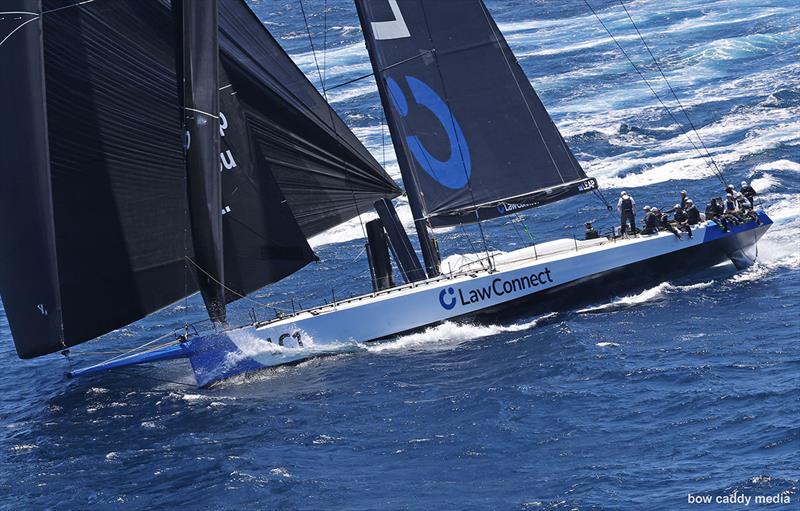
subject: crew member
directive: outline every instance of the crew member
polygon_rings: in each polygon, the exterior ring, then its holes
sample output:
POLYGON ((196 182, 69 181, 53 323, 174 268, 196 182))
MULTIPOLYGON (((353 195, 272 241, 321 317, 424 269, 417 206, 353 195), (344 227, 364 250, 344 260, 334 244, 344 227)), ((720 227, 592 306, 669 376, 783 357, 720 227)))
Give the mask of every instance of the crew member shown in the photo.
POLYGON ((691 199, 687 199, 686 203, 686 207, 684 211, 686 215, 687 219, 687 224, 691 226, 700 224, 701 220, 700 212, 694 203, 691 199))
POLYGON ((740 193, 749 201, 751 206, 755 205, 754 204, 754 198, 756 197, 757 193, 753 187, 745 181, 741 181, 741 186, 740 193))
POLYGON ((593 226, 591 222, 586 222, 585 225, 585 240, 588 240, 597 239, 600 237, 598 232, 593 227, 593 226))
MULTIPOLYGON (((678 203, 673 209, 673 216, 674 220, 680 229, 688 233, 689 238, 692 238, 693 236, 690 225, 688 223, 688 217, 684 210, 681 207, 678 203)), ((690 200, 686 204, 691 204, 690 200)))
POLYGON ((635 223, 636 208, 635 201, 627 192, 623 191, 620 196, 620 199, 618 200, 617 209, 620 215, 620 219, 622 232, 625 235, 627 228, 628 223, 633 234, 638 233, 635 223))
POLYGON ((752 204, 745 200, 740 205, 740 214, 744 221, 754 221, 761 226, 761 222, 757 214, 754 210, 752 204))
POLYGON ((652 209, 650 205, 645 205, 643 209, 644 216, 641 221, 641 224, 643 229, 645 228, 648 214, 650 213, 652 209))
POLYGON ((659 219, 660 217, 659 212, 657 208, 651 208, 646 215, 644 219, 644 229, 640 232, 647 235, 654 234, 658 232, 659 219))
POLYGON ((670 223, 669 218, 667 214, 663 212, 659 212, 658 215, 659 228, 660 228, 673 233, 678 239, 682 239, 682 237, 678 230, 670 223))
POLYGON ((715 220, 716 218, 716 207, 714 203, 714 202, 713 198, 709 203, 707 203, 705 210, 705 216, 706 220, 715 220))
POLYGON ((723 217, 726 221, 735 225, 741 224, 741 219, 738 214, 739 212, 739 206, 733 194, 727 193, 724 205, 724 210, 723 217))
POLYGON ((711 199, 711 201, 706 210, 707 219, 713 220, 718 225, 727 233, 729 230, 729 223, 725 217, 724 212, 724 208, 722 205, 722 200, 719 196, 711 199))
POLYGON ((686 202, 688 198, 687 191, 683 189, 680 193, 680 205, 682 209, 686 209, 686 202))
POLYGON ((732 193, 728 193, 726 196, 725 205, 725 212, 728 214, 735 214, 739 209, 739 205, 737 201, 732 193))

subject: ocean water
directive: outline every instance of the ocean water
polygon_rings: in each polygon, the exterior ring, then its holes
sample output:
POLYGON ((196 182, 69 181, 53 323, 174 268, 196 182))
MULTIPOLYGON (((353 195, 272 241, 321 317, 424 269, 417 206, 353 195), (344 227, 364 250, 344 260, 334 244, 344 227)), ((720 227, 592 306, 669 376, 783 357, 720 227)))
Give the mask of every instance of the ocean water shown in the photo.
MULTIPOLYGON (((800 142, 800 7, 795 0, 638 0, 625 2, 710 151, 732 183, 751 179, 775 224, 758 246, 760 262, 744 272, 724 264, 689 277, 650 284, 618 298, 567 313, 479 324, 449 323, 357 351, 263 372, 207 389, 193 388, 190 368, 182 362, 125 370, 74 382, 62 378, 69 366, 102 360, 111 351, 138 345, 204 315, 196 298, 74 350, 70 362, 57 355, 32 361, 17 360, 4 314, 0 315, 0 508, 216 509, 744 509, 744 505, 690 504, 689 495, 785 496, 792 503, 749 507, 800 509, 800 142)), ((486 1, 532 82, 589 175, 597 177, 610 199, 626 188, 640 204, 670 206, 684 188, 699 202, 721 192, 718 181, 582 2, 571 0, 486 1)), ((323 76, 318 75, 298 0, 251 0, 251 6, 313 82, 330 87, 371 70, 350 0, 303 0, 323 76)), ((359 222, 353 221, 312 240, 321 262, 254 296, 269 304, 293 298, 307 306, 324 301, 334 286, 339 297, 368 290, 359 222)), ((381 143, 386 133, 373 80, 364 80, 331 92, 328 99, 394 177, 399 174, 392 150, 381 143)), ((523 213, 522 219, 537 241, 578 234, 587 219, 605 227, 615 222, 594 197, 583 197, 523 213)), ((618 2, 589 0, 665 101, 671 97, 618 2)), ((486 225, 488 244, 502 251, 524 246, 519 223, 501 220, 486 225)), ((467 251, 478 240, 475 230, 437 232, 444 254, 467 251)), ((232 313, 245 318, 252 304, 238 303, 232 313)), ((409 220, 408 206, 400 205, 401 218, 409 220)))

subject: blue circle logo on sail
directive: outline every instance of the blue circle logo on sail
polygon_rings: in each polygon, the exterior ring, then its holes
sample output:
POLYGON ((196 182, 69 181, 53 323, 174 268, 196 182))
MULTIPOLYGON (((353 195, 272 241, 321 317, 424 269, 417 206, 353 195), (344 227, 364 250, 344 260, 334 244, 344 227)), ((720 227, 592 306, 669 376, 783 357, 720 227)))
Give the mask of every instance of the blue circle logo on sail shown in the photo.
POLYGON ((439 300, 440 304, 444 309, 449 310, 453 309, 456 304, 456 299, 454 295, 454 290, 451 286, 447 288, 442 290, 439 294, 439 300), (450 300, 446 300, 446 295, 450 295, 450 300))
MULTIPOLYGON (((406 137, 406 142, 417 163, 423 168, 428 175, 440 184, 450 189, 461 189, 468 183, 471 172, 471 160, 469 148, 460 125, 448 107, 446 103, 430 86, 418 79, 407 75, 405 79, 411 91, 412 97, 416 104, 429 110, 437 119, 446 133, 449 143, 450 155, 447 160, 441 160, 432 155, 421 141, 419 137, 412 135, 406 137)), ((408 100, 399 84, 391 78, 387 76, 387 84, 389 95, 396 111, 404 118, 410 115, 410 110, 408 100)))

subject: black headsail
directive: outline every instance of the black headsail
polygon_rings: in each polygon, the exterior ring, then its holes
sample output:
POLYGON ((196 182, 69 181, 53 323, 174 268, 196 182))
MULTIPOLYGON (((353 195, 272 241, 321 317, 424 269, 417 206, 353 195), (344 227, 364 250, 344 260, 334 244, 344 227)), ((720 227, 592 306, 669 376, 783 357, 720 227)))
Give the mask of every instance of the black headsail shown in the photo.
POLYGON ((418 202, 416 215, 422 216, 435 227, 492 218, 595 189, 596 181, 586 176, 533 89, 491 16, 481 0, 424 1, 420 0, 356 0, 368 48, 376 74, 403 176, 413 206, 418 202))
MULTIPOLYGON (((213 88, 221 88, 219 136, 222 140, 215 166, 221 177, 222 251, 214 230, 214 188, 220 186, 210 174, 207 153, 186 156, 184 149, 184 105, 182 75, 180 10, 169 0, 125 0, 86 2, 53 0, 7 0, 0 8, 14 16, 0 15, 0 98, 5 119, 14 126, 0 137, 0 162, 5 180, 0 192, 0 292, 19 356, 28 358, 59 351, 133 322, 198 290, 196 271, 186 260, 198 261, 201 248, 213 256, 204 271, 218 279, 224 275, 227 302, 285 276, 315 259, 305 237, 350 218, 377 199, 398 195, 397 188, 336 116, 327 121, 311 106, 325 102, 287 57, 281 72, 295 79, 281 84, 261 65, 280 53, 262 25, 241 0, 219 0, 220 51, 219 82, 208 92, 209 72, 192 68, 194 102, 213 119, 213 88), (200 225, 209 227, 208 241, 200 242, 200 225), (234 156, 240 173, 229 172, 234 156), (219 253, 225 262, 219 270, 219 253)), ((210 51, 204 42, 194 58, 206 58, 210 51)), ((216 138, 203 129, 207 147, 214 148, 216 138)))
POLYGON ((262 160, 276 179, 293 213, 306 236, 312 236, 370 209, 377 199, 395 197, 401 192, 397 186, 265 28, 263 24, 241 0, 220 0, 220 43, 222 66, 227 73, 259 149, 262 160))

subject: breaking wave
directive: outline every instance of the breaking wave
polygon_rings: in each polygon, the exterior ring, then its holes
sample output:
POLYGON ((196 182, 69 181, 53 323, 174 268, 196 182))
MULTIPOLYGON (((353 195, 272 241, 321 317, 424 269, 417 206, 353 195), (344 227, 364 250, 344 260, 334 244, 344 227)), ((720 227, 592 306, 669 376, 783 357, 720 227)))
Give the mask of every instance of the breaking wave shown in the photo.
POLYGON ((637 294, 621 297, 604 304, 581 309, 576 312, 580 313, 595 313, 613 311, 625 309, 648 303, 658 302, 665 299, 670 295, 678 293, 708 288, 716 282, 712 281, 683 286, 677 286, 668 282, 664 282, 654 287, 645 290, 637 294))
POLYGON ((395 351, 403 351, 436 350, 448 349, 462 342, 504 333, 521 332, 535 328, 556 317, 558 313, 550 313, 530 321, 503 326, 499 325, 486 325, 452 322, 448 321, 420 332, 399 337, 393 340, 372 344, 367 347, 367 351, 373 353, 381 353, 395 351))

